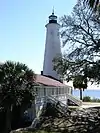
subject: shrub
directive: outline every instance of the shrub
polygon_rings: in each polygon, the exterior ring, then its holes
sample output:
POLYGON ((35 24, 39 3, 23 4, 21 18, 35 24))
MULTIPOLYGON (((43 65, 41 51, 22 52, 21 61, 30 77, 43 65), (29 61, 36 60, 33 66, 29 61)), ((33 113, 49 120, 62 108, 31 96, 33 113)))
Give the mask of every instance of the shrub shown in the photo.
POLYGON ((83 98, 83 102, 100 102, 100 99, 96 98, 91 99, 91 97, 90 96, 86 96, 84 97, 83 98))
POLYGON ((92 102, 100 102, 100 99, 96 98, 94 98, 93 97, 92 102))
POLYGON ((91 102, 92 101, 90 96, 87 96, 83 97, 83 102, 91 102))

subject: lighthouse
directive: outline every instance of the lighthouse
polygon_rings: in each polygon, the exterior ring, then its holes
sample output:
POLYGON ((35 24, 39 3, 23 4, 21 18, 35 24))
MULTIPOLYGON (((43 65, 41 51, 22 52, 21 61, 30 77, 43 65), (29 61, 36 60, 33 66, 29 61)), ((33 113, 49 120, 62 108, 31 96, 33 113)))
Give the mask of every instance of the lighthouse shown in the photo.
POLYGON ((57 17, 54 13, 54 10, 50 16, 49 17, 49 21, 47 25, 46 23, 46 34, 45 49, 44 56, 43 71, 43 75, 46 76, 53 78, 57 80, 60 80, 59 76, 55 70, 52 68, 54 68, 53 65, 53 59, 56 58, 56 57, 61 55, 61 51, 60 40, 59 32, 60 26, 57 22, 57 17))

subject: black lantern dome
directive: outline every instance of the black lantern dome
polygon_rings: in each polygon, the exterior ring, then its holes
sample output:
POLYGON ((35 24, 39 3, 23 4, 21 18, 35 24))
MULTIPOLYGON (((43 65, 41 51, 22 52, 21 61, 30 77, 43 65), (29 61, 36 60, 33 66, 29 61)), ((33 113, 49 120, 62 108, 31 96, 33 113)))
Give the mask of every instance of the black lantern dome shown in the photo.
POLYGON ((53 9, 52 15, 49 16, 49 23, 57 23, 57 16, 54 15, 54 11, 53 9))

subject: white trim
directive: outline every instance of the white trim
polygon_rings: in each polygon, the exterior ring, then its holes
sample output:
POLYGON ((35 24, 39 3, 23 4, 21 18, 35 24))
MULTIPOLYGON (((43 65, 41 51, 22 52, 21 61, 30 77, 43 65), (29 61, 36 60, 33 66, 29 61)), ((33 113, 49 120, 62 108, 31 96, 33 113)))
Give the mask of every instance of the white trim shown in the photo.
POLYGON ((58 86, 34 86, 34 88, 67 88, 71 89, 73 87, 69 86, 60 86, 62 87, 58 86))

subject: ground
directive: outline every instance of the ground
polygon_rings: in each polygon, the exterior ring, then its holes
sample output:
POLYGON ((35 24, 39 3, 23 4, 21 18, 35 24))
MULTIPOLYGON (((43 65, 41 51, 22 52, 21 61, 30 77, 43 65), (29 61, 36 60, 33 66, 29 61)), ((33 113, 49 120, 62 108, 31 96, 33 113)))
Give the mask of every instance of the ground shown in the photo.
MULTIPOLYGON (((16 133, 49 133, 47 132, 52 133, 100 133, 100 109, 98 108, 83 109, 81 110, 77 109, 73 111, 70 112, 68 109, 66 113, 62 113, 61 111, 57 110, 56 106, 54 106, 50 107, 50 104, 48 109, 46 108, 42 113, 40 117, 40 121, 36 128, 29 131, 18 132, 16 133)), ((13 133, 15 133, 14 131, 13 133)))

